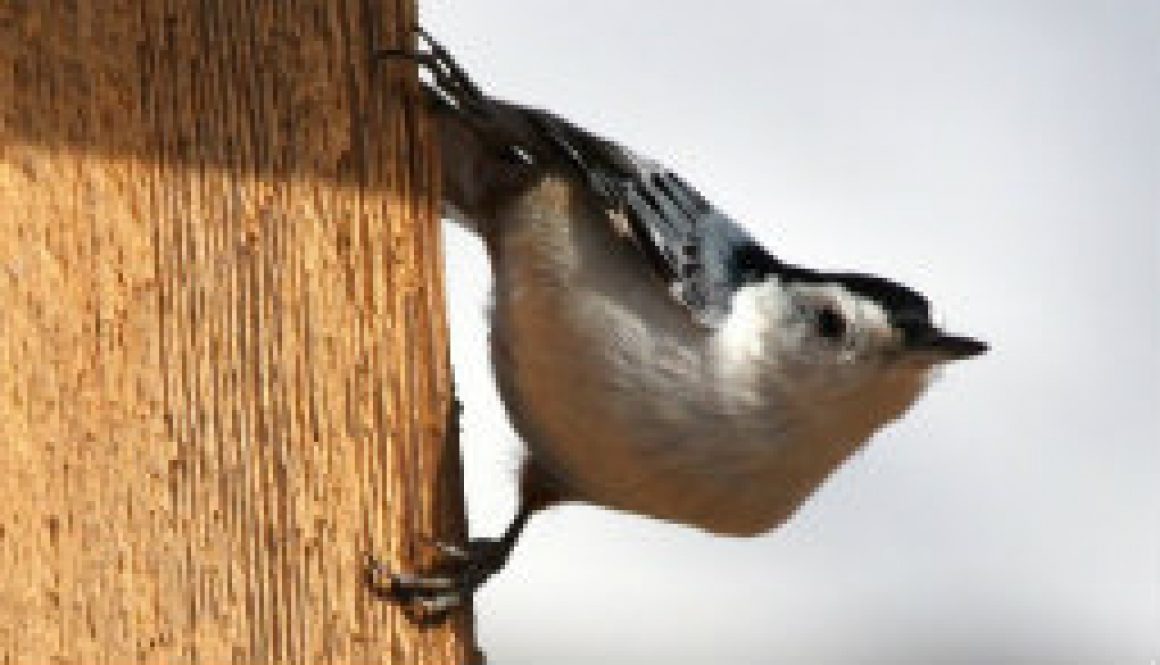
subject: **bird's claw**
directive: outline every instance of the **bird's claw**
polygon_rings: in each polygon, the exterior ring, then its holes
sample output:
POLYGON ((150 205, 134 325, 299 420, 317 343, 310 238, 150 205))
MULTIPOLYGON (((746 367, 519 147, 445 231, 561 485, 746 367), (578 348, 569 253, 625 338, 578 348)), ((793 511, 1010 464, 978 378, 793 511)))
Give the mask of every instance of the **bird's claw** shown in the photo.
POLYGON ((471 554, 467 549, 471 547, 470 542, 465 548, 454 544, 427 538, 423 538, 424 542, 448 559, 459 561, 465 561, 471 558, 471 554))
POLYGON ((368 554, 366 564, 366 579, 369 590, 378 598, 398 603, 417 612, 414 618, 429 623, 441 621, 451 611, 468 601, 483 583, 502 567, 506 560, 507 550, 499 540, 472 540, 464 547, 441 542, 430 542, 441 555, 431 573, 421 574, 390 571, 381 561, 368 554))

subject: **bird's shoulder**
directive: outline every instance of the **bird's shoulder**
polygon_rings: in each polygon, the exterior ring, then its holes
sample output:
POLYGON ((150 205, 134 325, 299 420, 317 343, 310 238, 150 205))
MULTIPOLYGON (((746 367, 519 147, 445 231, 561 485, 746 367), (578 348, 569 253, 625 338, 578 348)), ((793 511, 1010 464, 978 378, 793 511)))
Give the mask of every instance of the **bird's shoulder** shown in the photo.
POLYGON ((587 131, 551 113, 531 108, 520 108, 529 123, 562 162, 577 173, 586 189, 606 211, 606 222, 617 227, 635 247, 673 298, 686 308, 698 325, 715 328, 728 314, 735 291, 745 285, 764 278, 779 268, 778 260, 731 218, 721 212, 678 174, 657 161, 641 155, 621 145, 587 131))

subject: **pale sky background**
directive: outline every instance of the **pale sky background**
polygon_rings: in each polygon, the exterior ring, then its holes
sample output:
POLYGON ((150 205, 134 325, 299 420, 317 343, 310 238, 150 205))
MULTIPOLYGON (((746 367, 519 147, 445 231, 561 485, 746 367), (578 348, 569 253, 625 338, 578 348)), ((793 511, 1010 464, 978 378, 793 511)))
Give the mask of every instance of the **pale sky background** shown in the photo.
MULTIPOLYGON (((926 292, 951 329, 992 341, 990 355, 951 368, 904 421, 881 433, 782 529, 758 539, 722 539, 682 527, 586 507, 561 508, 534 519, 510 566, 477 596, 480 641, 493 665, 604 663, 854 665, 870 664, 1155 663, 1160 656, 1160 77, 1160 1, 902 0, 832 1, 420 0, 425 21, 485 86, 504 97, 547 108, 668 163, 786 259, 816 267, 854 269, 887 275, 926 292)), ((473 534, 496 535, 512 516, 519 446, 493 388, 486 349, 487 268, 480 244, 456 228, 447 234, 453 353, 465 415, 465 463, 473 534)))

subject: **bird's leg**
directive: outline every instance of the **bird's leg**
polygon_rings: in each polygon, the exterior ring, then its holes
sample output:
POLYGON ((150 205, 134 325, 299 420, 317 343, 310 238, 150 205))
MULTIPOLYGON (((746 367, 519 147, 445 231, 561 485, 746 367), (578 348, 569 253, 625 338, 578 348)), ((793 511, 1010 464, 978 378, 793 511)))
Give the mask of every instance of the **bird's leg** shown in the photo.
POLYGON ((463 547, 439 543, 434 544, 442 556, 429 574, 394 573, 368 555, 366 572, 368 587, 378 598, 402 603, 421 610, 420 620, 430 623, 439 621, 450 611, 469 599, 482 584, 504 567, 532 515, 541 510, 572 497, 531 459, 526 459, 521 470, 520 507, 515 518, 499 539, 473 539, 463 547))
POLYGON ((442 557, 430 574, 393 573, 372 557, 368 557, 366 574, 369 588, 379 598, 413 605, 421 609, 425 620, 436 621, 471 597, 482 584, 505 566, 535 508, 524 505, 500 539, 473 539, 463 547, 442 543, 434 543, 442 557))

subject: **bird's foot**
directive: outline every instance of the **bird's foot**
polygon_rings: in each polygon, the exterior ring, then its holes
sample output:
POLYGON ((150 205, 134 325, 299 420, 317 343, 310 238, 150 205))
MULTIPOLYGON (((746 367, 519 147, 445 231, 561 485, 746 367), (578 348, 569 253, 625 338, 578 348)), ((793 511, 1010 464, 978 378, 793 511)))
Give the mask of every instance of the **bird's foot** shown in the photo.
POLYGON ((504 566, 511 548, 501 540, 474 539, 464 547, 442 543, 432 543, 440 555, 431 572, 423 574, 393 572, 371 555, 367 555, 366 572, 367 586, 380 599, 401 603, 415 612, 415 618, 425 622, 437 622, 472 597, 482 584, 504 566))

